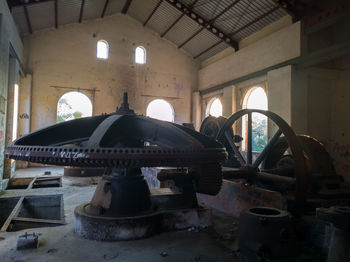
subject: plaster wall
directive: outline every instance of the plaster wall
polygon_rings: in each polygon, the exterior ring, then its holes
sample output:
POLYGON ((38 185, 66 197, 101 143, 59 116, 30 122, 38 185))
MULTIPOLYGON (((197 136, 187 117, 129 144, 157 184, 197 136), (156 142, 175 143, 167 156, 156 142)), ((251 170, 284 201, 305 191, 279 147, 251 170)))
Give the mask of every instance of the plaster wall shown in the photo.
POLYGON ((269 67, 289 60, 300 56, 300 22, 288 26, 253 43, 228 56, 221 59, 199 70, 198 82, 199 90, 204 90, 217 85, 224 83, 269 67))
POLYGON ((28 69, 33 73, 31 131, 56 123, 57 102, 64 93, 79 89, 89 97, 93 104, 93 111, 95 115, 112 112, 120 105, 124 91, 128 92, 130 106, 139 114, 145 114, 148 103, 157 98, 162 98, 171 103, 175 111, 175 122, 191 122, 191 93, 197 86, 197 75, 198 65, 193 59, 166 40, 162 39, 154 32, 145 28, 138 22, 128 16, 117 14, 103 19, 89 20, 82 23, 63 26, 58 29, 47 29, 25 36, 28 69), (96 44, 100 38, 109 42, 109 58, 106 60, 96 59, 96 44), (134 49, 141 44, 147 50, 147 63, 144 65, 134 64, 134 49))
POLYGON ((7 111, 8 89, 9 81, 8 83, 9 73, 9 65, 10 43, 12 46, 20 60, 23 54, 23 49, 22 42, 20 38, 15 24, 8 8, 7 4, 5 0, 0 0, 0 189, 1 191, 4 163, 4 155, 3 153, 5 145, 6 135, 6 121, 7 111))
POLYGON ((345 177, 346 181, 350 182, 350 125, 348 116, 350 111, 350 92, 349 88, 350 82, 350 69, 339 72, 339 78, 335 83, 335 87, 332 93, 331 100, 330 125, 330 152, 332 157, 333 157, 337 172, 345 177))

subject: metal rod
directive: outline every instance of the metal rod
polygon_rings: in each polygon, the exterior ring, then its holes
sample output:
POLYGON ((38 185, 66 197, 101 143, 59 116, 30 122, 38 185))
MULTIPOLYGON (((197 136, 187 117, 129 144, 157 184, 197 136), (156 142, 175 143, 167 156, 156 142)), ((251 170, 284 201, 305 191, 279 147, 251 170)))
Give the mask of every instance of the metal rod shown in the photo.
POLYGON ((203 51, 198 54, 199 55, 194 56, 194 60, 195 59, 199 57, 205 53, 218 45, 222 42, 224 41, 222 40, 219 41, 213 45, 203 51))
POLYGON ((81 88, 71 87, 55 86, 49 86, 55 88, 67 89, 78 90, 78 91, 81 90, 93 92, 98 92, 101 90, 94 89, 96 88, 92 89, 81 88))
POLYGON ((248 164, 252 164, 252 114, 250 111, 248 114, 248 124, 247 141, 247 162, 248 164))
POLYGON ((253 164, 253 168, 258 168, 261 163, 269 153, 271 149, 275 144, 278 140, 282 133, 283 132, 279 129, 274 135, 257 158, 254 162, 253 164))

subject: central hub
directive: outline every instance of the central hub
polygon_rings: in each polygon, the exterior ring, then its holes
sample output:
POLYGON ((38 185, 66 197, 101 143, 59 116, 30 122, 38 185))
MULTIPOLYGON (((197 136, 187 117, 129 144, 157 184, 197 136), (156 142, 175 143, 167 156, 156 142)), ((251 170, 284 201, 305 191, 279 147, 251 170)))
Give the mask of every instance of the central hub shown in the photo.
POLYGON ((89 205, 85 209, 88 214, 109 217, 122 217, 146 214, 152 211, 152 206, 149 189, 146 181, 141 173, 140 168, 119 168, 111 170, 109 175, 103 175, 97 187, 93 197, 89 205))

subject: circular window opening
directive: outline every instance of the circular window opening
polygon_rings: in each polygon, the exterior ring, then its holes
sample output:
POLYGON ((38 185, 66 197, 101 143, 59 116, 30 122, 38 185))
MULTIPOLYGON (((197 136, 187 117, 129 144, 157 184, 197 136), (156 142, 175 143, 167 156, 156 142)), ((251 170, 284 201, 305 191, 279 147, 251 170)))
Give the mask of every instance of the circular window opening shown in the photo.
POLYGON ((149 103, 147 107, 146 112, 146 116, 160 120, 172 122, 174 122, 174 110, 170 103, 162 99, 156 99, 149 103))
POLYGON ((212 98, 209 102, 206 111, 206 116, 212 115, 210 116, 218 117, 222 116, 222 104, 219 98, 212 98))
POLYGON ((69 92, 65 94, 58 100, 57 109, 57 123, 62 122, 83 117, 87 117, 92 116, 92 104, 89 98, 85 95, 79 92, 69 92))

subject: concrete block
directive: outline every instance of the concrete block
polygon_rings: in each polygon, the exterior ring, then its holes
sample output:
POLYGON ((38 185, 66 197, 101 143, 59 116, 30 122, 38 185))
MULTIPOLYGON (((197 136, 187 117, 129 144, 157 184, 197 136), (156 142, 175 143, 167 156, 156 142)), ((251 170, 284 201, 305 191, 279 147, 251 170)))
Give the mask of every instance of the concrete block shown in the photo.
POLYGON ((38 239, 39 235, 34 232, 32 234, 28 234, 27 231, 24 235, 20 235, 18 238, 17 243, 17 250, 28 249, 33 248, 37 248, 39 247, 39 243, 38 239))

